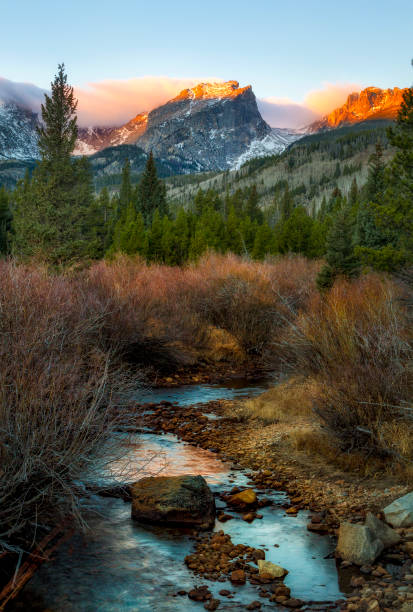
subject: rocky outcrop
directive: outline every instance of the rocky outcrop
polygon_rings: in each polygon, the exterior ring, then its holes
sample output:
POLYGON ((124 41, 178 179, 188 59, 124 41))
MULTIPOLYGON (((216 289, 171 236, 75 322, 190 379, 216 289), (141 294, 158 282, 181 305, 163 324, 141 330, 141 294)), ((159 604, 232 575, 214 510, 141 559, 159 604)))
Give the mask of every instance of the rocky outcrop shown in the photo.
POLYGON ((261 140, 271 133, 271 128, 262 118, 258 109, 255 96, 250 86, 240 88, 237 81, 229 81, 225 83, 205 83, 184 91, 171 101, 149 112, 146 131, 139 139, 139 145, 147 152, 151 150, 158 157, 198 163, 199 170, 217 170, 232 167, 254 140, 261 140))
POLYGON ((336 128, 345 125, 349 125, 368 120, 395 119, 403 99, 403 95, 406 89, 395 88, 393 89, 382 89, 374 87, 368 87, 360 92, 356 92, 349 95, 345 104, 324 117, 319 121, 315 122, 309 126, 308 131, 313 132, 317 132, 321 130, 336 128))
POLYGON ((394 527, 409 527, 413 525, 413 491, 396 500, 386 507, 383 510, 386 521, 394 527))
POLYGON ((39 123, 37 114, 10 101, 0 101, 0 159, 11 159, 28 160, 38 157, 37 140, 37 133, 36 129, 39 123))
POLYGON ((132 501, 132 518, 142 522, 175 526, 195 526, 203 528, 208 528, 213 526, 215 519, 215 503, 213 495, 204 478, 200 476, 186 475, 187 476, 163 477, 152 477, 144 478, 132 485, 131 489, 132 501))

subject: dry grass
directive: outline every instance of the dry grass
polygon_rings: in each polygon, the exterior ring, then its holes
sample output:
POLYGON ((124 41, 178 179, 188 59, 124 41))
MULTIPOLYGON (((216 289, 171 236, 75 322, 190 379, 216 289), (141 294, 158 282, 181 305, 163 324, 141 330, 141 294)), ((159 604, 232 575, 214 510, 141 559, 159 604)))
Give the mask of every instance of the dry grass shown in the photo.
POLYGON ((319 394, 319 386, 316 381, 298 377, 294 377, 272 388, 255 398, 247 400, 240 406, 238 415, 240 419, 244 420, 249 419, 258 419, 266 425, 273 423, 292 423, 296 424, 302 421, 312 417, 312 407, 319 394))

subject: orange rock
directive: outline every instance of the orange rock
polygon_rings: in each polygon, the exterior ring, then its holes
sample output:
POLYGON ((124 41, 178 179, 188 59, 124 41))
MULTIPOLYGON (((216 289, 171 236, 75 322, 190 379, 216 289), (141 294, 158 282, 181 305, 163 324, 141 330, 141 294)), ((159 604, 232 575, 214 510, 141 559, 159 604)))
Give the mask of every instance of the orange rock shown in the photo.
POLYGON ((246 575, 244 570, 238 569, 240 570, 234 570, 231 574, 230 579, 232 583, 237 584, 245 584, 246 580, 246 575))
POLYGON ((230 505, 242 507, 248 506, 252 506, 256 504, 258 500, 255 491, 252 489, 246 489, 242 491, 231 496, 228 501, 230 505))

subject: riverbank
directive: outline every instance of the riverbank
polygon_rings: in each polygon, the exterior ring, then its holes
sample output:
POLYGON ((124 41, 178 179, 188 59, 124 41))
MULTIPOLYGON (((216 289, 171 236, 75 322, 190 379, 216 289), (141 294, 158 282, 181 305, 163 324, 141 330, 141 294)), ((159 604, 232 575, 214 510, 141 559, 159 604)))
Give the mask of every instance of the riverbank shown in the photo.
MULTIPOLYGON (((301 510, 310 510, 312 517, 307 527, 311 531, 336 535, 340 521, 362 522, 369 511, 379 514, 383 507, 409 490, 407 485, 395 482, 387 476, 373 476, 369 478, 341 470, 320 460, 309 460, 306 455, 283 444, 286 434, 286 427, 275 423, 265 427, 255 421, 244 421, 239 419, 240 401, 220 401, 194 406, 178 406, 165 402, 158 406, 146 405, 143 422, 156 432, 173 433, 186 442, 214 451, 220 459, 233 462, 236 466, 249 470, 250 486, 263 495, 277 490, 286 491, 290 501, 284 505, 285 513, 293 517, 301 510)), ((413 583, 412 552, 413 529, 399 529, 403 542, 388 551, 374 566, 364 568, 362 573, 358 568, 350 566, 354 573, 350 580, 352 591, 346 603, 340 607, 344 610, 393 610, 406 609, 407 601, 413 601, 413 583)), ((250 516, 244 520, 260 520, 250 516)), ((350 565, 344 562, 340 564, 344 568, 350 565)))

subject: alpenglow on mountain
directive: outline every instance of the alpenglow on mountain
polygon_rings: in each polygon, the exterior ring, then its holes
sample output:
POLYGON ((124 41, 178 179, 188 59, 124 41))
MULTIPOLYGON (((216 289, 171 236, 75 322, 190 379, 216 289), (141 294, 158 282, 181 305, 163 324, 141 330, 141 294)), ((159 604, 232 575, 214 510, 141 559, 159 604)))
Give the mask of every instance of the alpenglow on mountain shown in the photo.
POLYGON ((80 131, 76 152, 86 154, 92 154, 108 146, 115 146, 121 144, 136 144, 146 152, 152 151, 155 157, 173 162, 187 172, 211 170, 223 170, 235 167, 253 157, 283 152, 289 143, 297 139, 300 135, 290 130, 272 129, 261 117, 251 86, 239 87, 237 80, 220 83, 201 83, 191 89, 186 89, 173 99, 148 113, 141 113, 122 127, 111 130, 107 128, 91 128, 80 131))
MULTIPOLYGON (((302 135, 292 130, 271 128, 263 119, 258 109, 255 96, 250 86, 240 87, 237 81, 214 83, 201 83, 190 89, 186 89, 173 99, 147 113, 141 113, 120 127, 98 127, 80 128, 75 155, 93 155, 107 148, 122 145, 135 145, 146 153, 152 152, 157 159, 164 160, 182 172, 221 170, 238 167, 247 160, 256 157, 280 153, 292 142, 302 135)), ((15 103, 9 102, 1 107, 5 109, 0 118, 0 159, 32 159, 38 156, 36 144, 36 129, 39 119, 36 114, 20 107, 15 103)))
MULTIPOLYGON (((118 163, 113 164, 114 154, 102 156, 102 151, 128 145, 128 156, 135 152, 140 164, 142 155, 152 152, 157 160, 170 168, 172 173, 188 173, 201 171, 237 169, 249 159, 281 153, 293 142, 307 133, 312 133, 370 120, 395 118, 405 90, 396 88, 384 90, 372 87, 350 95, 344 105, 302 131, 272 128, 261 117, 251 86, 241 87, 237 81, 214 83, 201 83, 190 89, 186 89, 173 99, 149 112, 141 113, 120 127, 98 127, 80 128, 75 155, 93 155, 93 167, 105 175, 118 171, 118 163)), ((38 115, 31 110, 23 107, 15 100, 0 100, 0 160, 32 160, 38 157, 36 127, 40 121, 38 115)))
POLYGON ((349 95, 345 104, 324 117, 319 121, 312 123, 308 128, 310 132, 317 132, 321 130, 332 129, 365 121, 376 120, 391 120, 395 119, 402 102, 405 89, 396 88, 392 89, 382 89, 374 87, 367 87, 359 93, 355 92, 349 95))

